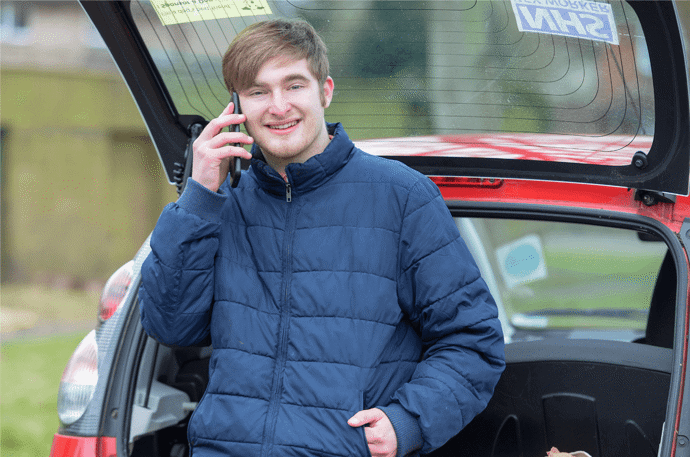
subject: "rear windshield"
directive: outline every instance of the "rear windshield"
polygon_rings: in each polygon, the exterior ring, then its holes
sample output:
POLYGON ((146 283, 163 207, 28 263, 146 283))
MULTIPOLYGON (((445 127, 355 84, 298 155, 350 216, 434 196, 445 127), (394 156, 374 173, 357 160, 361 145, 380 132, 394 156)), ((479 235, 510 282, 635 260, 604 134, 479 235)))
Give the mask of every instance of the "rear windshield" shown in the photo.
POLYGON ((221 72, 221 59, 231 39, 247 25, 271 17, 305 18, 319 31, 327 45, 335 89, 333 102, 326 112, 327 122, 341 122, 352 139, 382 139, 381 149, 393 155, 416 154, 578 162, 622 166, 630 164, 635 151, 649 152, 654 131, 654 101, 648 49, 637 16, 628 3, 555 0, 469 1, 332 1, 132 0, 131 12, 180 114, 197 114, 209 119, 217 116, 230 101, 221 72))

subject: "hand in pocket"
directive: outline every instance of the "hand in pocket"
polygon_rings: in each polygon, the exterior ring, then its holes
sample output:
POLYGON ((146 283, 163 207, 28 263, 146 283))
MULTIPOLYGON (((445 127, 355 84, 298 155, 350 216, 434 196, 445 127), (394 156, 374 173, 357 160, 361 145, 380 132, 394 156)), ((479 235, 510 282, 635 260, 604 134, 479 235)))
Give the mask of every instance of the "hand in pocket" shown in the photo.
POLYGON ((372 457, 395 457, 397 450, 397 438, 392 424, 384 412, 377 408, 360 411, 348 420, 348 424, 353 427, 359 427, 364 426, 365 435, 372 457))

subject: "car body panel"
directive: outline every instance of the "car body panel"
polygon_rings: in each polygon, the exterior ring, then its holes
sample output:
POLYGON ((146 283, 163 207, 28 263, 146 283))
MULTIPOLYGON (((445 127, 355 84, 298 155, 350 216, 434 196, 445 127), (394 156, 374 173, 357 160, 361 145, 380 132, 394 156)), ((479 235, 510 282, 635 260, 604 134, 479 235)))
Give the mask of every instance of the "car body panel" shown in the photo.
POLYGON ((454 181, 445 177, 432 177, 448 201, 472 201, 478 203, 518 204, 570 208, 583 208, 637 215, 660 221, 675 233, 679 234, 682 224, 690 214, 690 197, 678 196, 674 202, 660 202, 649 206, 637 198, 635 190, 616 187, 547 181, 483 179, 472 181, 454 181))

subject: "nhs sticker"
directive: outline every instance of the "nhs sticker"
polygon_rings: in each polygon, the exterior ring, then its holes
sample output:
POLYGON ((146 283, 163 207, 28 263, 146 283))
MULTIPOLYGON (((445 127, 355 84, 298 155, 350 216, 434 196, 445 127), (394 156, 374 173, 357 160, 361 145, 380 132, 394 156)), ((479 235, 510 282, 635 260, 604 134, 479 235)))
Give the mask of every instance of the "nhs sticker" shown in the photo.
POLYGON ((605 42, 618 45, 619 41, 612 9, 610 4, 591 1, 565 0, 510 0, 517 20, 518 29, 523 32, 533 32, 565 36, 605 42))

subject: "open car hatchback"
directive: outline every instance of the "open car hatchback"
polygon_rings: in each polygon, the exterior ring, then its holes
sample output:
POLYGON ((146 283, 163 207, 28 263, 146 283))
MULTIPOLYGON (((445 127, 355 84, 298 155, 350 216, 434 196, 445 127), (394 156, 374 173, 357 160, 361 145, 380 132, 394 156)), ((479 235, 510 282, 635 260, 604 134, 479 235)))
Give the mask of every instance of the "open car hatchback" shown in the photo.
MULTIPOLYGON (((205 123, 217 116, 230 101, 220 70, 221 57, 236 34, 253 22, 278 17, 307 19, 322 35, 328 48, 335 93, 326 120, 341 123, 363 151, 400 161, 430 176, 438 186, 498 305, 506 341, 507 367, 486 410, 432 456, 542 457, 554 446, 566 451, 584 450, 594 457, 690 457, 690 391, 688 363, 688 245, 690 241, 690 112, 688 98, 688 67, 683 32, 690 24, 673 1, 579 1, 561 0, 453 1, 81 0, 82 6, 102 36, 138 106, 171 184, 182 190, 191 171, 191 144, 205 123)), ((98 325, 76 349, 60 384, 58 409, 61 425, 53 440, 52 457, 176 457, 188 454, 186 425, 207 384, 211 347, 166 347, 147 337, 140 324, 137 297, 141 264, 151 249, 145 239, 139 252, 110 279, 102 295, 98 325)))

